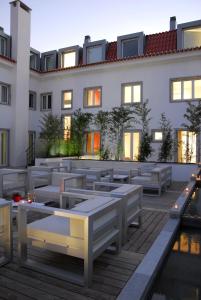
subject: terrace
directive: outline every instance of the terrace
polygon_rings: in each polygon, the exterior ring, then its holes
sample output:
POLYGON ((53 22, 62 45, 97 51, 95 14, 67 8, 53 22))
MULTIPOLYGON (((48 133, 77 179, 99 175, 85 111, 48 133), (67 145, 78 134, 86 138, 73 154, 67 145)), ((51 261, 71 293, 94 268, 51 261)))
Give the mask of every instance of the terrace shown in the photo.
MULTIPOLYGON (((128 242, 122 248, 120 254, 114 255, 106 251, 95 260, 94 265, 93 281, 90 288, 82 287, 76 284, 50 276, 40 272, 20 267, 17 261, 17 247, 18 235, 15 221, 13 225, 14 241, 14 257, 12 262, 0 268, 0 299, 96 299, 116 299, 147 253, 169 218, 169 210, 181 193, 185 186, 185 182, 173 182, 170 188, 159 197, 155 197, 143 196, 142 205, 142 222, 140 228, 129 227, 128 234, 128 242)), ((45 262, 52 265, 57 266, 62 269, 74 270, 79 271, 80 259, 74 258, 60 254, 53 253, 46 250, 36 250, 32 248, 29 252, 30 257, 40 262, 45 262)), ((30 214, 31 221, 37 218, 37 213, 30 214)))

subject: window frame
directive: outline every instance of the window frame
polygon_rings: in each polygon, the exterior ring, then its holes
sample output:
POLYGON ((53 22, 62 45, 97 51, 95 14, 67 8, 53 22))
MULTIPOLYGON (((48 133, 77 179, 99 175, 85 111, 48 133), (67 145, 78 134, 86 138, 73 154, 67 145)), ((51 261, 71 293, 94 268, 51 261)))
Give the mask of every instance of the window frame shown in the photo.
POLYGON ((129 56, 127 57, 132 57, 142 55, 144 55, 144 34, 143 32, 139 32, 137 33, 136 33, 120 36, 117 37, 117 58, 120 59, 124 58, 123 53, 123 43, 130 40, 137 39, 138 41, 138 54, 133 56, 129 56))
POLYGON ((107 41, 105 40, 98 40, 100 41, 88 42, 84 43, 83 48, 83 64, 96 64, 102 62, 106 60, 106 53, 107 41), (99 61, 91 63, 88 63, 87 58, 87 54, 88 48, 95 47, 99 47, 99 45, 102 49, 102 59, 99 61))
POLYGON ((52 98, 53 93, 49 92, 51 93, 41 93, 40 98, 41 102, 40 103, 40 110, 43 111, 52 111, 52 102, 53 96, 52 98), (48 96, 50 96, 51 94, 51 108, 48 108, 48 96), (43 105, 43 96, 47 97, 46 98, 46 107, 44 110, 43 105))
POLYGON ((4 37, 0 35, 0 55, 5 56, 7 56, 7 39, 4 37), (1 53, 2 41, 3 39, 4 43, 4 53, 1 53))
POLYGON ((84 88, 83 95, 83 108, 98 108, 102 107, 102 86, 95 86, 91 87, 88 87, 84 88), (87 95, 89 90, 97 90, 95 89, 100 89, 100 104, 98 105, 88 105, 87 102, 88 102, 87 95))
POLYGON ((58 52, 58 67, 62 69, 63 69, 74 68, 72 67, 78 66, 79 62, 80 47, 79 45, 75 45, 75 46, 68 47, 59 49, 58 52), (75 52, 75 65, 76 66, 72 66, 68 67, 64 67, 64 59, 63 55, 64 55, 68 53, 72 53, 70 52, 75 52))
POLYGON ((199 101, 201 100, 201 96, 200 98, 194 98, 195 90, 194 85, 194 81, 197 80, 201 80, 201 76, 191 76, 193 77, 189 77, 171 78, 170 81, 169 86, 170 92, 170 96, 169 98, 171 103, 178 103, 192 101, 199 101), (192 83, 192 98, 190 99, 185 99, 183 98, 184 92, 184 87, 183 89, 184 83, 184 81, 191 81, 192 83), (181 99, 178 99, 174 100, 173 97, 173 83, 176 82, 181 82, 181 99))
POLYGON ((196 20, 198 21, 194 21, 180 24, 177 25, 177 48, 178 50, 183 49, 187 49, 189 48, 184 48, 184 31, 190 29, 198 27, 201 27, 201 20, 196 20))
POLYGON ((61 109, 64 110, 69 110, 73 109, 73 89, 70 89, 66 90, 62 90, 61 95, 61 109), (71 92, 71 107, 67 108, 64 107, 64 93, 66 92, 71 92))
POLYGON ((0 82, 0 105, 10 105, 11 103, 11 85, 3 82, 0 82), (7 102, 2 102, 2 86, 5 87, 6 87, 7 91, 7 102))
POLYGON ((33 99, 33 107, 30 107, 30 97, 29 100, 29 110, 36 111, 37 109, 37 93, 35 91, 31 91, 30 89, 29 94, 29 98, 31 93, 32 94, 34 98, 33 99))
POLYGON ((140 148, 142 134, 142 130, 140 129, 127 129, 129 130, 124 130, 123 135, 123 141, 122 139, 123 145, 123 160, 128 161, 139 161, 136 159, 137 160, 132 159, 128 160, 127 158, 126 160, 125 153, 125 135, 126 133, 130 133, 132 135, 130 140, 130 153, 131 155, 129 156, 133 157, 134 155, 133 151, 133 147, 134 143, 133 136, 134 133, 138 133, 139 135, 139 146, 140 148))
POLYGON ((143 102, 143 82, 141 81, 135 81, 137 82, 133 82, 123 83, 121 85, 121 104, 124 105, 128 105, 139 104, 143 102), (134 86, 138 86, 136 85, 140 85, 141 89, 141 95, 140 99, 141 98, 139 102, 135 102, 133 101, 129 102, 125 102, 125 95, 124 90, 125 92, 125 87, 129 86, 133 87, 134 86))
POLYGON ((84 151, 85 155, 89 155, 94 156, 99 154, 100 148, 99 149, 96 153, 94 150, 94 135, 95 133, 99 133, 100 139, 100 145, 98 146, 101 146, 101 135, 100 130, 95 130, 95 129, 93 130, 85 131, 85 136, 84 151), (90 153, 87 152, 87 135, 90 134, 92 135, 91 144, 91 146, 92 152, 90 153))
POLYGON ((64 140, 69 140, 71 137, 71 133, 72 119, 72 114, 62 114, 61 119, 62 117, 63 131, 63 136, 64 140), (66 117, 70 117, 70 128, 69 130, 64 127, 64 118, 66 117), (68 132, 69 132, 69 136, 65 136, 65 131, 68 132))
POLYGON ((151 130, 152 138, 152 142, 155 143, 162 143, 164 138, 164 135, 162 130, 158 129, 153 129, 151 130), (162 138, 163 139, 159 140, 155 138, 155 133, 162 133, 162 138))

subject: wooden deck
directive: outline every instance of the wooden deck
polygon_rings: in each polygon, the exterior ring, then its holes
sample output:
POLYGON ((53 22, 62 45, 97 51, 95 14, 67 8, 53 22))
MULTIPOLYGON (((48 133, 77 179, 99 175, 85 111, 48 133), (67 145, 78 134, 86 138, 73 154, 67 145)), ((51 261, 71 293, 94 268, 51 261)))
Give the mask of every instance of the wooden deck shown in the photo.
MULTIPOLYGON (((142 224, 138 229, 133 227, 129 228, 129 240, 123 248, 121 253, 118 255, 107 253, 102 254, 94 263, 93 283, 91 288, 86 288, 28 269, 24 268, 19 268, 16 257, 17 251, 17 231, 14 232, 14 261, 1 268, 0 269, 0 299, 16 299, 20 300, 27 299, 67 299, 72 300, 81 299, 93 299, 100 300, 115 299, 118 295, 147 252, 164 225, 168 218, 167 210, 179 195, 180 189, 172 188, 160 198, 154 197, 144 197, 143 203, 142 224)), ((30 256, 39 261, 44 261, 53 265, 72 270, 81 266, 82 268, 82 261, 78 259, 56 254, 41 250, 36 250, 32 248, 30 252, 30 256)))

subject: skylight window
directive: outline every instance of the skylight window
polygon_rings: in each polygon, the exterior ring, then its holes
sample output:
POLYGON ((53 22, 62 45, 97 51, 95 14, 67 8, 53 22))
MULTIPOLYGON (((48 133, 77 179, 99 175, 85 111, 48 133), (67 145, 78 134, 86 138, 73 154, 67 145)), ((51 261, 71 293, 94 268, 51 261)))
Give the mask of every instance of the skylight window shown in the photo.
POLYGON ((87 50, 87 61, 88 65, 90 63, 94 63, 98 62, 102 60, 102 46, 95 46, 91 47, 88 47, 87 50))
POLYGON ((135 39, 131 39, 125 40, 122 41, 122 49, 123 57, 127 57, 134 56, 138 55, 138 40, 136 37, 135 39))

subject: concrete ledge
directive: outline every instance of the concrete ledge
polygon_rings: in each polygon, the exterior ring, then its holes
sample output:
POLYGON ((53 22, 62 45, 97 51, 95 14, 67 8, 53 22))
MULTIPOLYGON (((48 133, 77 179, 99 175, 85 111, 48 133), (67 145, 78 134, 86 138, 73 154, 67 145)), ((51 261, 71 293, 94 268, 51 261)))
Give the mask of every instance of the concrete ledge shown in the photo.
POLYGON ((169 219, 169 220, 164 227, 159 235, 139 266, 138 267, 135 272, 129 280, 117 299, 120 300, 140 300, 145 299, 147 293, 152 285, 157 273, 163 262, 169 250, 171 244, 174 238, 180 223, 180 219, 169 219))

